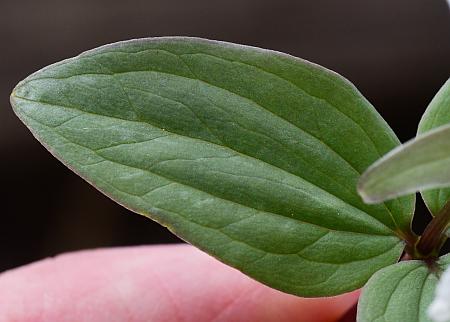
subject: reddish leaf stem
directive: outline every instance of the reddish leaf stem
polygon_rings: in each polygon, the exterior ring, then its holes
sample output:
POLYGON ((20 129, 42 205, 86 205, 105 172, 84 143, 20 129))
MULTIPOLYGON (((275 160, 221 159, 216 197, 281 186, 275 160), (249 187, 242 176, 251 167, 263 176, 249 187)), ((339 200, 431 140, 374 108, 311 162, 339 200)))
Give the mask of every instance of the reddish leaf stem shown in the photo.
POLYGON ((450 221, 450 200, 445 205, 426 227, 415 248, 414 254, 412 254, 414 259, 433 260, 439 256, 439 252, 442 246, 447 239, 446 232, 448 228, 450 221))

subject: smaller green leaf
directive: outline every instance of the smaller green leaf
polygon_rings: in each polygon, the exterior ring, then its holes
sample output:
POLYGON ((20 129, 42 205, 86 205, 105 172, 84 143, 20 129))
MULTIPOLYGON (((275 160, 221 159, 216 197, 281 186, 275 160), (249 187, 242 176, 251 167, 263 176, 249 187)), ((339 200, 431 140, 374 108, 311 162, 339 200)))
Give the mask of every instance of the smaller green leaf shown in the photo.
POLYGON ((358 192, 367 203, 376 203, 393 198, 422 190, 450 186, 450 125, 446 125, 420 136, 393 150, 372 165, 361 177, 358 186, 358 192))
MULTIPOLYGON (((428 322, 430 320, 427 314, 427 310, 434 296, 435 289, 438 281, 436 274, 432 273, 423 261, 415 261, 402 262, 386 267, 374 274, 365 286, 358 304, 357 322, 397 322, 401 321, 416 322, 428 322)), ((444 256, 437 264, 436 271, 440 271, 444 269, 448 266, 449 260, 449 256, 444 256)))
MULTIPOLYGON (((442 87, 430 103, 419 124, 418 131, 419 135, 427 132, 440 126, 450 123, 450 78, 442 87)), ((431 213, 436 215, 450 197, 450 188, 444 188, 442 189, 438 189, 428 190, 421 193, 424 200, 431 213)))

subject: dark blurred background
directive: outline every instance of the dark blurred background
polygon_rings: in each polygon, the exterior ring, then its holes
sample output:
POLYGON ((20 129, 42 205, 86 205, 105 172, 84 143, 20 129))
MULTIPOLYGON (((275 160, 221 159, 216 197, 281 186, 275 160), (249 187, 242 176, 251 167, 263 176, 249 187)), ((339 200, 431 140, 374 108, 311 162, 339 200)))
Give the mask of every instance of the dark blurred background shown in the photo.
MULTIPOLYGON (((143 217, 130 213, 105 197, 54 159, 32 136, 13 114, 9 104, 9 94, 16 83, 31 73, 47 65, 103 44, 138 37, 177 35, 195 36, 228 41, 282 51, 313 61, 338 72, 352 81, 375 106, 403 141, 414 136, 419 119, 431 98, 450 75, 450 12, 444 0, 379 0, 375 1, 347 0, 230 0, 226 1, 140 0, 76 0, 69 1, 57 0, 0 0, 0 34, 2 41, 0 53, 0 176, 1 183, 0 206, 0 271, 59 253, 78 249, 111 246, 177 242, 177 238, 164 228, 143 217)), ((415 220, 415 228, 419 233, 425 223, 415 220)), ((418 213, 427 213, 422 203, 418 204, 418 213)))

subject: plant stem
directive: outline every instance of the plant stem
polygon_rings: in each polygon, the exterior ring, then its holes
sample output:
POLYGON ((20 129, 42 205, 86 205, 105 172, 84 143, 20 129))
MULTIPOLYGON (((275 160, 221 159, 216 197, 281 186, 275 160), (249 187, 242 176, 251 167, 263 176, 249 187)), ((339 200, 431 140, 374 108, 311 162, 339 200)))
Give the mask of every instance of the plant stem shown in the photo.
POLYGON ((447 238, 446 234, 445 234, 450 222, 450 200, 445 205, 426 227, 423 234, 417 243, 413 257, 417 259, 433 259, 438 257, 441 248, 447 238))
POLYGON ((412 232, 413 231, 409 231, 407 232, 397 232, 398 236, 406 242, 405 254, 403 255, 401 260, 407 260, 411 259, 414 255, 416 251, 415 250, 416 245, 418 242, 419 237, 412 232))

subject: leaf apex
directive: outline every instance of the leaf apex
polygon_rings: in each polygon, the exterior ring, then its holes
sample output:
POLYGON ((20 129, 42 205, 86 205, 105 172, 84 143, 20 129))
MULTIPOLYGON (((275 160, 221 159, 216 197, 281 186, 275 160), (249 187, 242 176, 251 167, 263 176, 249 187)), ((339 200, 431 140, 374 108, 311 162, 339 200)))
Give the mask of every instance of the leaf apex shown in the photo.
POLYGON ((367 176, 370 170, 368 171, 367 171, 362 175, 358 181, 357 187, 357 191, 360 196, 365 203, 370 204, 374 204, 379 203, 383 201, 380 197, 370 193, 369 189, 367 187, 368 179, 367 181, 367 176))

